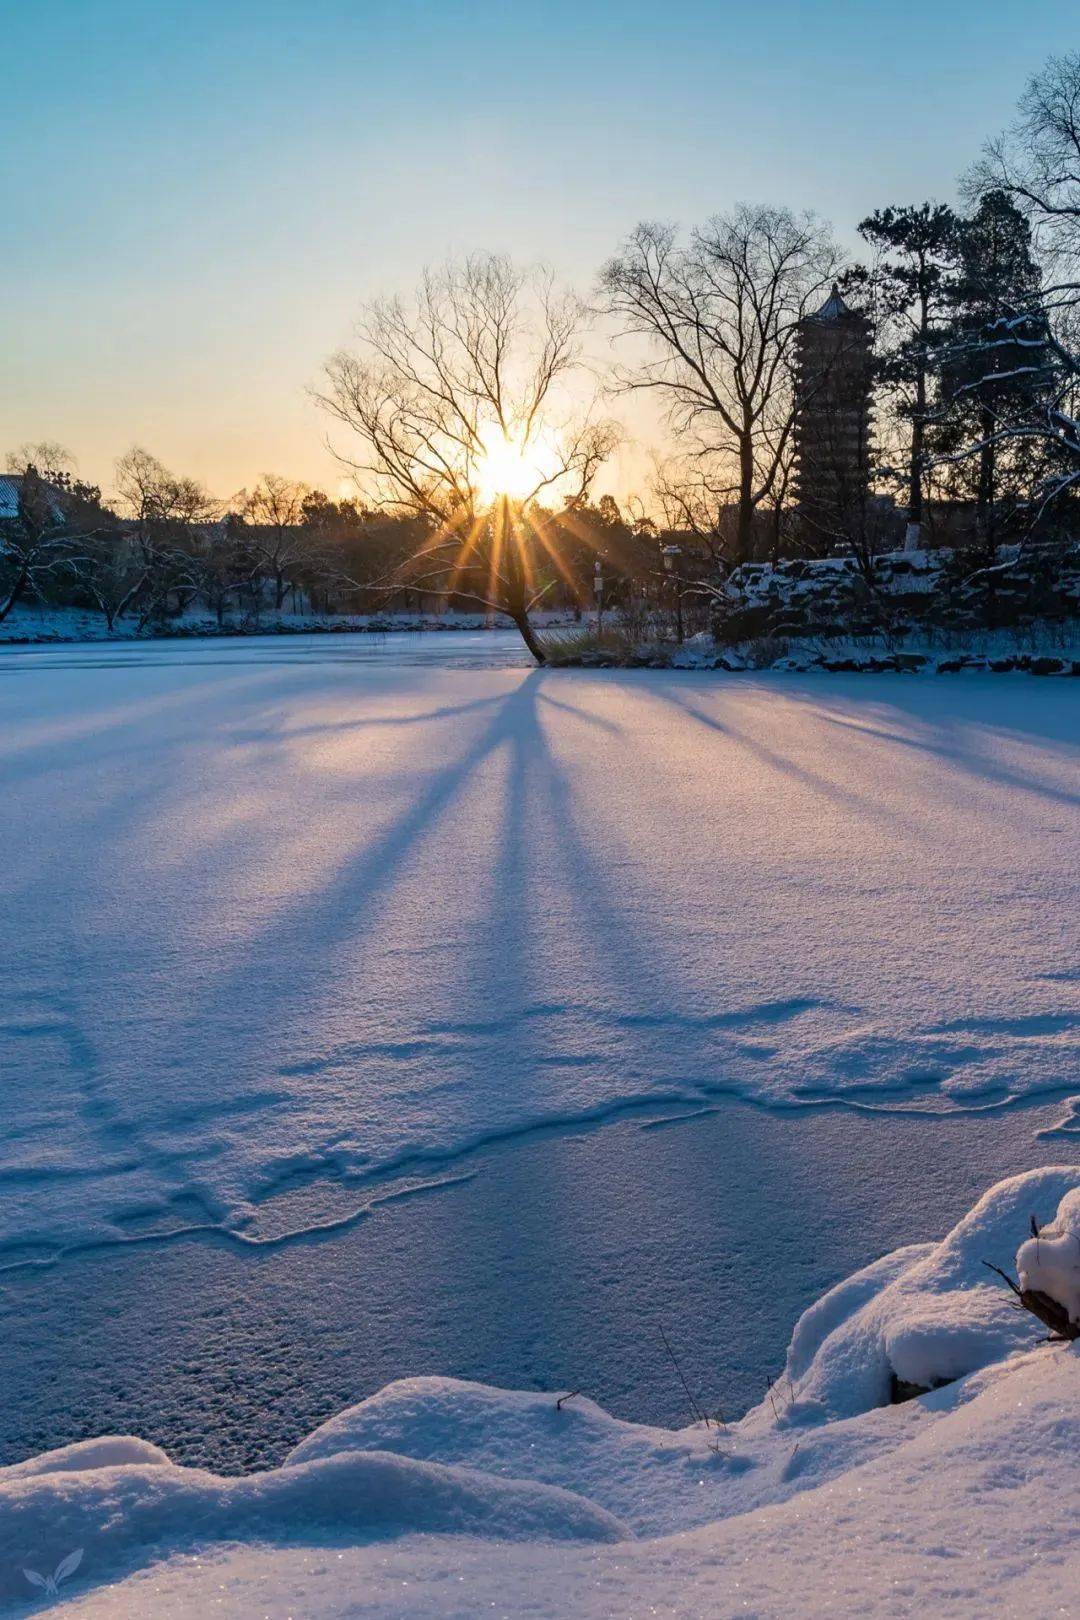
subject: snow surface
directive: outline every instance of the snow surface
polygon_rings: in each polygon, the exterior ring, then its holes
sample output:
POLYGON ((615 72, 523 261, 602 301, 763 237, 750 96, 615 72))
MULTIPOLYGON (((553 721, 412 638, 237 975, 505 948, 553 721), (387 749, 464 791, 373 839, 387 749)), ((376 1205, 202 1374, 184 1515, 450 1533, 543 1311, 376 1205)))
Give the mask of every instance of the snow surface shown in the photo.
POLYGON ((114 1457, 78 1445, 27 1469, 0 1470, 0 1602, 27 1613, 35 1599, 24 1571, 59 1571, 80 1555, 65 1595, 71 1616, 237 1617, 419 1617, 532 1616, 536 1620, 600 1620, 615 1616, 839 1616, 1044 1617, 1074 1614, 1080 1569, 1073 1503, 1080 1432, 1080 1359, 1075 1346, 1035 1346, 1040 1329, 982 1267, 985 1248, 1028 1224, 1066 1226, 1080 1190, 1080 1166, 1041 1169, 997 1185, 941 1243, 902 1250, 835 1289, 798 1323, 784 1380, 738 1425, 667 1432, 618 1422, 581 1397, 565 1400, 431 1379, 401 1382, 320 1428, 278 1469, 236 1480, 176 1467, 135 1441, 113 1441, 114 1457), (880 1356, 907 1355, 916 1332, 924 1369, 955 1381, 902 1406, 881 1406, 880 1356))
MULTIPOLYGON (((66 1278, 92 1250, 119 1260, 199 1232, 240 1253, 269 1253, 316 1231, 348 1232, 367 1206, 454 1177, 475 1146, 640 1109, 693 1115, 734 1094, 772 1108, 902 1112, 925 1124, 928 1158, 942 1114, 1004 1112, 1035 1096, 1054 1103, 1055 1143, 1076 1135, 1076 687, 972 678, 961 683, 652 672, 541 672, 498 666, 498 633, 393 660, 322 643, 169 644, 0 654, 0 769, 7 928, 0 951, 0 1052, 7 1108, 0 1166, 0 1263, 9 1300, 28 1277, 66 1278)), ((72 1616, 144 1617, 569 1616, 1063 1615, 1075 1612, 1080 1576, 1073 1509, 1080 1425, 1080 1363, 1075 1347, 1037 1346, 1042 1330, 982 1264, 1014 1253, 1028 1283, 1072 1298, 1080 1168, 1043 1168, 999 1184, 940 1242, 908 1245, 831 1290, 797 1322, 784 1374, 745 1419, 671 1432, 615 1420, 591 1402, 428 1378, 399 1381, 315 1430, 281 1467, 237 1478, 179 1466, 145 1440, 108 1435, 0 1469, 0 1612, 33 1613, 56 1594, 72 1616), (937 1389, 901 1406, 886 1405, 894 1378, 937 1389)), ((763 1184, 756 1243, 737 1255, 747 1294, 784 1287, 763 1184)), ((559 1200, 621 1194, 570 1185, 546 1191, 554 1224, 559 1200)), ((723 1176, 724 1164, 688 1153, 678 1174, 723 1176)), ((867 1201, 888 1166, 852 1164, 867 1201)))
POLYGON ((167 1235, 209 1230, 240 1246, 287 1242, 298 1232, 352 1220, 393 1174, 441 1178, 470 1147, 554 1123, 603 1120, 642 1104, 704 1106, 731 1092, 789 1109, 830 1100, 857 1109, 986 1110, 1076 1087, 1079 971, 1075 937, 1078 689, 1000 685, 990 676, 947 686, 874 677, 799 678, 406 666, 298 641, 7 652, 0 657, 6 922, 0 967, 0 1048, 8 1123, 0 1160, 0 1266, 43 1264, 88 1246, 159 1242, 167 1235))

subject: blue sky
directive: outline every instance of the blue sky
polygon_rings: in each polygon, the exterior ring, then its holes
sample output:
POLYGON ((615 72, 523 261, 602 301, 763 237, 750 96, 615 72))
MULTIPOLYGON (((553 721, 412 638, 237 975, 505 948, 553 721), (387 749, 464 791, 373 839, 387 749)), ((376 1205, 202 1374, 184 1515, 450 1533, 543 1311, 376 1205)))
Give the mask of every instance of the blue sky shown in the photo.
POLYGON ((5 9, 5 95, 0 110, 4 389, 0 392, 0 451, 27 438, 56 437, 74 450, 84 471, 108 483, 112 460, 135 440, 226 495, 267 468, 332 485, 337 476, 321 441, 326 427, 304 394, 326 354, 345 339, 364 296, 409 286, 422 266, 455 251, 492 247, 546 262, 587 290, 599 265, 639 217, 695 221, 742 199, 814 207, 849 238, 860 216, 884 203, 954 195, 956 179, 988 135, 1004 124, 1025 81, 1049 54, 1076 47, 1076 0, 919 0, 910 4, 776 0, 755 5, 689 0, 515 4, 352 0, 187 0, 169 8, 124 0, 10 0, 5 9))

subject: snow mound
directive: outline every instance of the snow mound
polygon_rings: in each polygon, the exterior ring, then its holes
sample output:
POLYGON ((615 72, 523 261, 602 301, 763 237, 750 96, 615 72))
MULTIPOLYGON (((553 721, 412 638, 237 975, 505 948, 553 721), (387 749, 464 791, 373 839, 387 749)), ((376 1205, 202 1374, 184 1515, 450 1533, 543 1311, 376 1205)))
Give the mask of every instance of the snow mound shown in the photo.
POLYGON ((832 1290, 798 1321, 783 1378, 767 1401, 736 1425, 668 1431, 617 1421, 584 1397, 505 1391, 436 1377, 402 1380, 318 1428, 275 1470, 236 1479, 174 1466, 158 1448, 127 1438, 91 1441, 0 1471, 0 1606, 33 1603, 27 1571, 60 1584, 74 1615, 200 1617, 211 1601, 220 1615, 334 1617, 474 1616, 486 1612, 595 1620, 629 1612, 692 1616, 744 1612, 748 1571, 758 1620, 791 1615, 792 1582, 799 1580, 799 1615, 908 1615, 916 1602, 935 1617, 1059 1613, 1077 1577, 1071 1522, 1061 1511, 1080 1442, 1080 1357, 1073 1346, 1040 1345, 1041 1328, 984 1269, 984 1259, 1006 1265, 1034 1216, 1041 1236, 1020 1246, 1021 1275, 1049 1291, 1075 1289, 1080 1166, 1036 1170, 998 1184, 938 1243, 901 1248, 832 1290), (950 1385, 899 1405, 888 1405, 892 1375, 913 1383, 950 1385))
MULTIPOLYGON (((1034 1343, 1041 1330, 1036 1320, 1015 1310, 1012 1296, 987 1268, 987 1262, 1009 1268, 1017 1240, 1034 1215, 1040 1225, 1061 1204, 1057 1225, 1048 1228, 1038 1286, 1049 1292, 1077 1286, 1080 1245, 1072 1236, 1080 1209, 1080 1166, 1059 1166, 1027 1172, 994 1186, 940 1243, 902 1248, 837 1286, 805 1312, 794 1331, 778 1393, 747 1417, 757 1427, 775 1420, 777 1402, 787 1425, 853 1416, 889 1402, 893 1378, 925 1389, 957 1379, 1034 1343)), ((1036 1275, 1034 1244, 1025 1243, 1016 1259, 1018 1267, 1036 1275)))
POLYGON ((563 1489, 373 1452, 348 1452, 251 1476, 227 1478, 162 1462, 130 1461, 83 1470, 0 1477, 0 1604, 27 1595, 22 1569, 50 1569, 73 1549, 88 1548, 87 1565, 100 1578, 188 1547, 219 1543, 346 1536, 353 1540, 385 1539, 401 1534, 481 1535, 500 1541, 628 1540, 630 1530, 605 1510, 563 1489))
POLYGON ((1074 1613, 1080 1572, 1073 1518, 1061 1505, 1071 1499, 1080 1434, 1080 1355, 1044 1347, 927 1398, 830 1428, 870 1430, 887 1414, 891 1429, 870 1457, 829 1482, 804 1471, 802 1493, 689 1531, 615 1545, 498 1545, 480 1538, 415 1536, 373 1545, 235 1545, 172 1558, 107 1589, 91 1590, 64 1611, 77 1620, 198 1620, 210 1613, 226 1620, 473 1620, 488 1614, 544 1620, 600 1620, 649 1614, 677 1620, 749 1615, 762 1620, 908 1620, 916 1613, 942 1620, 984 1620, 989 1614, 1037 1620, 1074 1613))
POLYGON ((109 1436, 75 1443, 0 1469, 0 1488, 12 1480, 61 1473, 73 1473, 112 1467, 139 1465, 150 1466, 172 1466, 167 1453, 156 1445, 136 1437, 122 1436, 109 1436))
POLYGON ((750 1463, 730 1442, 711 1448, 701 1428, 674 1431, 621 1421, 582 1395, 559 1399, 553 1394, 503 1390, 449 1378, 422 1377, 398 1381, 320 1427, 288 1456, 286 1466, 351 1449, 379 1449, 413 1457, 459 1464, 499 1476, 525 1477, 569 1489, 601 1504, 640 1533, 653 1534, 702 1521, 727 1510, 730 1493, 738 1490, 750 1463))

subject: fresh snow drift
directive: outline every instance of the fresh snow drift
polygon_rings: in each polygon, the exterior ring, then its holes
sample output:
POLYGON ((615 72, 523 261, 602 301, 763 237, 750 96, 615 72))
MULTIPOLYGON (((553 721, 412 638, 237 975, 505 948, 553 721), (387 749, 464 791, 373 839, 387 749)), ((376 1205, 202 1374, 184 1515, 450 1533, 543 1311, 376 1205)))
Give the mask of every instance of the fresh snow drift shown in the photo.
MULTIPOLYGON (((729 1092, 782 1108, 1002 1109, 1021 1096, 1068 1094, 1077 1081, 1077 684, 907 683, 896 677, 800 678, 439 667, 414 635, 418 661, 410 667, 352 655, 356 641, 170 645, 0 653, 6 928, 0 963, 0 1049, 8 1124, 0 1160, 0 1267, 51 1264, 89 1246, 155 1243, 198 1230, 238 1246, 276 1243, 353 1219, 391 1178, 439 1179, 473 1147, 547 1125, 606 1120, 630 1108, 702 1109, 729 1092)), ((471 639, 498 650, 499 632, 471 639)))
POLYGON ((1017 1313, 982 1265, 985 1249, 1030 1220, 1064 1233, 1080 1196, 1080 1167, 1054 1167, 994 1187, 941 1243, 900 1251, 832 1291, 797 1324, 785 1375, 767 1400, 736 1425, 668 1432, 617 1422, 587 1400, 504 1392, 435 1378, 401 1382, 322 1427, 277 1470, 234 1480, 171 1465, 159 1451, 132 1440, 95 1441, 0 1473, 0 1599, 13 1614, 34 1600, 23 1569, 52 1570, 82 1552, 67 1594, 70 1615, 190 1620, 207 1612, 234 1617, 468 1617, 487 1612, 549 1620, 598 1620, 616 1615, 903 1616, 1055 1615, 1072 1613, 1080 1570, 1071 1502, 1080 1434, 1080 1359, 1074 1346, 1037 1346, 1039 1325, 1017 1313), (894 1357, 909 1358, 915 1342, 924 1375, 953 1381, 900 1407, 879 1405, 894 1357))

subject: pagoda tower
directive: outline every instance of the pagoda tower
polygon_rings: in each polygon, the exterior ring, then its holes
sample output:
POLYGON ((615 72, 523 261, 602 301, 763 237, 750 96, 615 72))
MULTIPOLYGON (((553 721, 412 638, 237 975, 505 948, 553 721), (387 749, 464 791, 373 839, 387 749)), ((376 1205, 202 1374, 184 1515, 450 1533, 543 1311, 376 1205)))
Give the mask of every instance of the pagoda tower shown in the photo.
POLYGON ((872 327, 869 319, 844 301, 835 282, 829 297, 817 311, 801 320, 796 336, 795 363, 796 416, 794 428, 795 489, 800 531, 805 541, 817 551, 828 540, 852 539, 863 531, 869 489, 872 364, 872 327))

